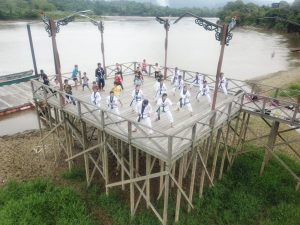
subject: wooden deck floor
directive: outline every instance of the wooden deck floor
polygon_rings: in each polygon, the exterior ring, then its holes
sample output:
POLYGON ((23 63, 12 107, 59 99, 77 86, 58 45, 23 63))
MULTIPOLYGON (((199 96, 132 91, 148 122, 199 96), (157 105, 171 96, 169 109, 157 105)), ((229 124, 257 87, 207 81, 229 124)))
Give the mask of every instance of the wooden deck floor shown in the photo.
POLYGON ((24 106, 25 105, 30 104, 32 101, 32 93, 30 85, 30 82, 23 82, 18 84, 8 85, 0 87, 0 112, 3 112, 12 109, 24 106))
MULTIPOLYGON (((145 133, 139 131, 132 133, 131 141, 133 145, 163 160, 167 160, 168 150, 168 136, 172 136, 173 140, 172 157, 176 157, 187 149, 191 145, 192 127, 186 127, 187 125, 197 121, 198 118, 207 114, 211 111, 208 103, 206 97, 201 98, 199 102, 196 99, 198 88, 194 87, 190 90, 191 94, 191 100, 194 113, 192 117, 186 109, 177 110, 177 103, 179 100, 179 93, 173 94, 170 81, 164 81, 167 87, 168 95, 173 104, 171 109, 174 119, 174 127, 171 127, 166 115, 162 115, 160 121, 155 121, 156 117, 156 105, 154 97, 155 94, 154 89, 155 79, 152 77, 144 77, 144 83, 141 88, 145 97, 149 100, 153 110, 151 117, 152 125, 154 132, 151 136, 147 134, 147 129, 144 129, 145 133)), ((137 121, 137 114, 133 112, 130 103, 132 99, 131 94, 134 89, 133 78, 132 76, 126 76, 124 79, 124 91, 121 96, 120 99, 123 104, 123 106, 119 108, 121 116, 126 119, 117 124, 109 118, 105 118, 105 124, 112 124, 106 127, 107 132, 122 140, 127 141, 128 135, 128 125, 127 121, 137 121)), ((81 118, 91 125, 100 128, 101 122, 101 117, 98 110, 94 110, 92 114, 85 108, 81 106, 83 115, 81 118)), ((90 97, 91 93, 87 88, 83 91, 81 87, 78 86, 77 88, 73 87, 73 95, 79 100, 90 103, 90 97)), ((106 82, 105 91, 101 93, 101 107, 106 108, 106 103, 105 101, 113 85, 113 80, 109 78, 106 82)), ((235 97, 231 95, 226 96, 220 92, 218 98, 217 106, 224 103, 226 101, 230 102, 235 97)), ((78 107, 68 103, 64 108, 65 111, 74 115, 78 115, 78 107)), ((200 139, 202 135, 206 135, 209 130, 208 126, 198 126, 196 133, 198 139, 200 139)), ((52 105, 59 107, 59 100, 54 96, 48 99, 48 102, 52 105)), ((222 118, 217 118, 221 123, 228 119, 225 113, 222 118)), ((239 111, 239 107, 235 107, 235 112, 239 111)), ((73 84, 71 80, 69 84, 73 84)), ((206 123, 209 119, 208 117, 206 123)))

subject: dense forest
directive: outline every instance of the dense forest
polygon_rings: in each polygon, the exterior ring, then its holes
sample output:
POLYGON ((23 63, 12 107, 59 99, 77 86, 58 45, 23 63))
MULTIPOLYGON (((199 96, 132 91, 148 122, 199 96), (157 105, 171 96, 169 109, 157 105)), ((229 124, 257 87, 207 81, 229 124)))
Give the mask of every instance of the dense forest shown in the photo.
POLYGON ((178 16, 188 11, 203 17, 218 17, 228 22, 235 16, 239 25, 251 25, 260 26, 285 32, 300 32, 300 0, 296 0, 291 4, 285 1, 281 1, 275 6, 259 6, 253 3, 245 3, 241 0, 229 2, 221 9, 195 8, 178 8, 164 7, 153 4, 151 2, 145 3, 130 1, 114 1, 92 0, 0 0, 0 19, 38 19, 43 11, 49 16, 55 18, 63 17, 75 11, 90 9, 97 15, 102 16, 178 16))
POLYGON ((295 32, 300 32, 300 0, 295 0, 291 5, 284 1, 277 2, 280 3, 272 6, 274 7, 259 6, 252 3, 245 4, 240 0, 234 2, 230 2, 225 5, 222 10, 217 13, 219 18, 228 22, 234 17, 238 18, 237 23, 240 25, 252 25, 259 26, 280 31, 295 32))
POLYGON ((216 16, 217 11, 216 9, 200 8, 174 8, 158 6, 151 3, 143 3, 131 1, 109 1, 97 0, 99 1, 91 0, 0 0, 0 19, 17 19, 21 18, 26 19, 31 19, 38 18, 41 12, 47 12, 47 14, 52 16, 57 17, 69 14, 70 12, 89 9, 93 11, 96 15, 109 16, 178 16, 187 11, 190 11, 198 15, 205 17, 212 17, 216 16))

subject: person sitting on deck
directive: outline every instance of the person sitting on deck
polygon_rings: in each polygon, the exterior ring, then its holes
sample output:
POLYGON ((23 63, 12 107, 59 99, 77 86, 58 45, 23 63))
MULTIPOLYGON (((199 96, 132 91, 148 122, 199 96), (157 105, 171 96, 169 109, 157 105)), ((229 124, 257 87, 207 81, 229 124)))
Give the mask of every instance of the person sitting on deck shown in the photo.
POLYGON ((68 98, 68 103, 73 103, 71 104, 76 105, 74 98, 72 96, 72 89, 71 85, 68 84, 68 79, 65 79, 64 82, 64 90, 66 94, 67 100, 68 98))
POLYGON ((93 88, 93 91, 91 95, 91 100, 92 104, 97 105, 95 106, 100 107, 101 97, 100 93, 99 93, 97 88, 93 88))
POLYGON ((174 84, 178 78, 178 77, 180 74, 179 69, 178 71, 178 67, 175 67, 175 69, 172 76, 171 80, 171 84, 174 84))
POLYGON ((141 72, 144 73, 148 74, 147 67, 148 66, 145 59, 142 60, 144 61, 140 64, 141 70, 141 72))
POLYGON ((223 91, 226 96, 228 94, 226 86, 227 86, 225 76, 224 78, 224 73, 220 73, 219 88, 222 88, 223 91))
POLYGON ((167 93, 167 89, 163 79, 160 79, 158 83, 156 84, 155 85, 155 98, 156 102, 159 98, 161 98, 163 94, 167 93))
POLYGON ((177 90, 180 91, 181 91, 184 85, 184 82, 181 75, 179 75, 174 84, 173 91, 175 97, 175 94, 177 90))
MULTIPOLYGON (((144 101, 138 103, 136 109, 136 111, 138 115, 137 122, 141 122, 140 123, 149 127, 148 132, 148 134, 153 134, 152 126, 150 117, 152 112, 152 108, 148 100, 146 99, 142 100, 144 101)), ((135 132, 137 131, 136 127, 134 130, 133 128, 133 132, 135 132)))
MULTIPOLYGON (((119 103, 122 107, 122 103, 115 95, 114 97, 114 92, 112 91, 110 91, 110 95, 109 96, 108 95, 106 99, 107 107, 109 108, 107 108, 109 112, 116 113, 114 114, 120 115, 119 109, 118 106, 119 103)), ((121 117, 117 117, 118 121, 120 118, 121 117)))
POLYGON ((131 106, 133 111, 136 109, 137 104, 143 100, 144 98, 143 91, 140 89, 140 85, 136 85, 134 90, 132 92, 132 99, 130 105, 131 106))
POLYGON ((104 91, 105 81, 105 72, 103 68, 101 67, 101 63, 98 63, 95 72, 96 82, 97 80, 98 86, 100 91, 104 91))
POLYGON ((211 105, 211 98, 209 93, 210 89, 209 91, 209 86, 207 85, 207 81, 205 80, 204 79, 202 88, 200 88, 198 93, 197 94, 196 98, 198 101, 199 103, 199 98, 202 96, 206 96, 210 107, 211 105))
POLYGON ((160 120, 160 117, 162 113, 167 115, 167 117, 171 124, 171 127, 173 127, 173 122, 174 122, 172 114, 169 107, 172 106, 172 103, 170 99, 168 98, 166 93, 164 93, 161 98, 158 99, 157 104, 158 109, 156 110, 157 116, 156 121, 160 120))
POLYGON ((142 73, 138 70, 136 70, 135 73, 134 81, 134 85, 142 85, 143 81, 143 77, 142 73))
POLYGON ((161 70, 158 64, 159 63, 155 63, 154 69, 155 71, 154 76, 155 74, 155 79, 157 79, 159 77, 161 70))
POLYGON ((193 112, 191 103, 189 99, 191 95, 190 96, 190 92, 187 90, 187 86, 184 86, 180 93, 180 98, 178 103, 177 104, 178 109, 177 107, 178 112, 181 109, 179 108, 187 107, 188 111, 189 111, 192 117, 193 113, 193 112))
POLYGON ((195 75, 195 76, 192 82, 191 81, 191 86, 199 87, 199 90, 201 90, 203 85, 203 75, 198 73, 198 71, 195 75))
POLYGON ((80 73, 78 69, 78 65, 75 65, 72 71, 71 77, 75 84, 75 88, 77 89, 77 84, 78 80, 77 76, 81 74, 80 73))
POLYGON ((86 72, 83 73, 82 82, 82 88, 84 92, 84 87, 86 87, 90 90, 88 83, 89 80, 87 76, 86 72))
POLYGON ((113 91, 115 96, 119 98, 121 95, 122 89, 120 85, 116 82, 114 82, 114 87, 113 85, 112 91, 113 91))
POLYGON ((117 83, 117 85, 120 85, 123 91, 124 88, 122 82, 123 84, 123 80, 121 76, 120 72, 116 72, 118 73, 115 73, 114 83, 117 83))

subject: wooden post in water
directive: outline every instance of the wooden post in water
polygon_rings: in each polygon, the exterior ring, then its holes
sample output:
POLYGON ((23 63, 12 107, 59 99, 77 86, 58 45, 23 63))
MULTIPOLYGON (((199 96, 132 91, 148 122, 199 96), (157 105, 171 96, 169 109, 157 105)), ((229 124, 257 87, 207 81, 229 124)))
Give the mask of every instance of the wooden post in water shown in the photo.
POLYGON ((28 35, 30 46, 32 58, 34 69, 35 74, 36 76, 38 75, 38 71, 37 68, 35 55, 33 43, 32 37, 30 24, 27 24, 27 29, 28 35))

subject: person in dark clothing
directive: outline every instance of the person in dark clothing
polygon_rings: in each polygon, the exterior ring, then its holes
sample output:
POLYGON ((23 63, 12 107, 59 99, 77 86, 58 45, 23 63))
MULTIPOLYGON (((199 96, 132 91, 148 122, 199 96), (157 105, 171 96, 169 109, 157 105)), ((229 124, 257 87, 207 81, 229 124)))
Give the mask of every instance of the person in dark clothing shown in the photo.
POLYGON ((101 63, 96 64, 98 65, 97 69, 95 70, 95 74, 96 80, 98 84, 100 91, 104 91, 105 81, 105 72, 103 68, 101 67, 101 63))
POLYGON ((49 81, 48 77, 43 70, 40 70, 40 75, 42 79, 43 83, 44 84, 48 86, 49 86, 49 81))

